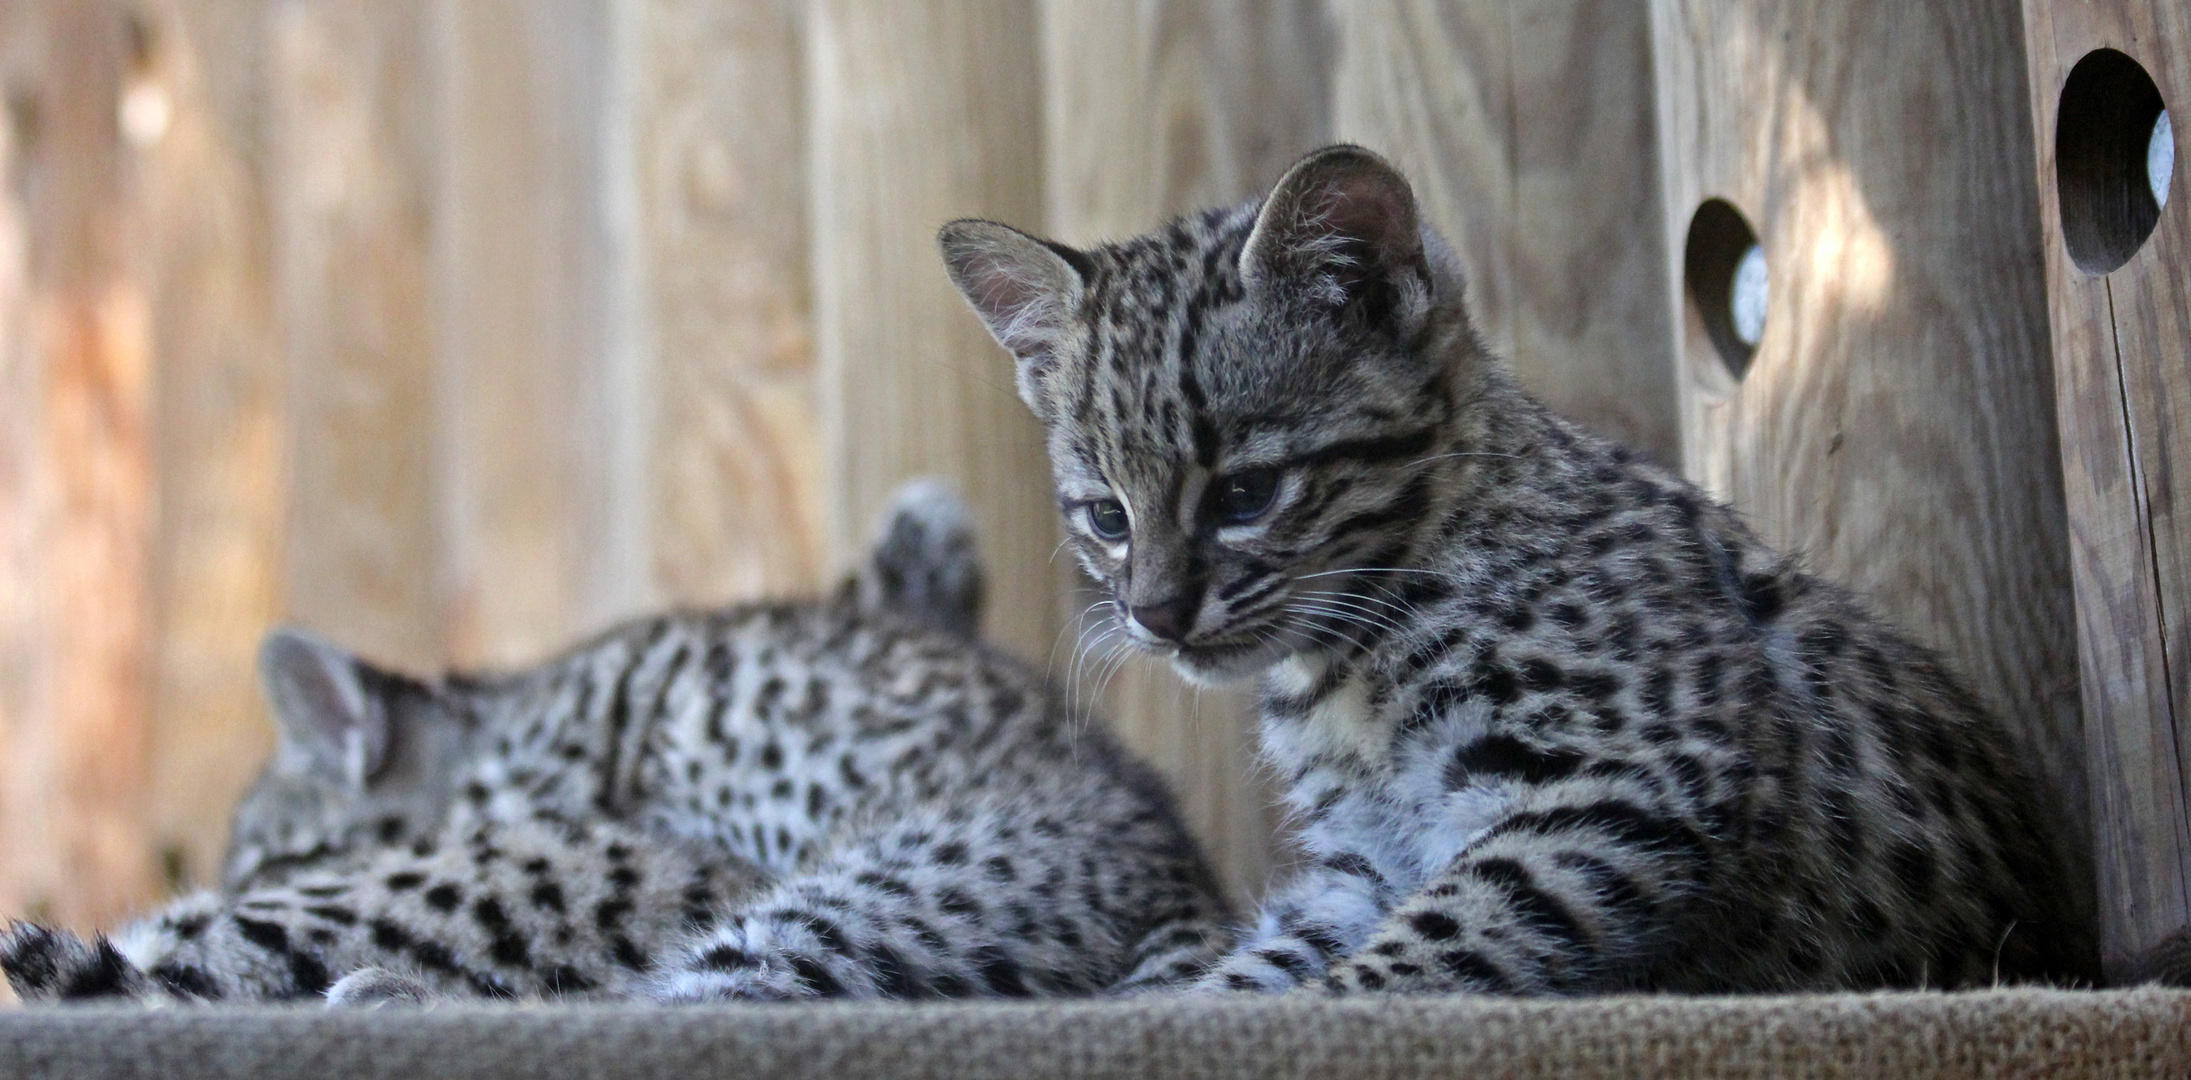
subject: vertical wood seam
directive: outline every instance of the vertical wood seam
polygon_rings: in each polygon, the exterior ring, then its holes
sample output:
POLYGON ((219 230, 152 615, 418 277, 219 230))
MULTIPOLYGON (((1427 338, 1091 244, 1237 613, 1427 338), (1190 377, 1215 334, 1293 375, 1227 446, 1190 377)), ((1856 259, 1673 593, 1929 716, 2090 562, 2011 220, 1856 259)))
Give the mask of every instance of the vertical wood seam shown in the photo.
MULTIPOLYGON (((2167 626, 2168 599, 2162 588, 2157 529, 2151 507, 2151 498, 2139 436, 2129 402, 2129 375, 2122 355, 2121 334, 2111 277, 2103 276, 2099 279, 2108 307, 2109 346, 2115 369, 2119 403, 2123 420, 2134 513, 2147 549, 2140 570, 2149 574, 2155 604, 2150 616, 2158 645, 2159 679, 2157 702, 2163 711, 2158 733, 2168 741, 2178 776, 2191 776, 2191 769, 2187 769, 2183 741, 2179 739, 2167 626)), ((2191 878, 2176 882, 2185 907, 2191 909, 2191 878)), ((2183 835, 2167 838, 2180 846, 2183 835)))

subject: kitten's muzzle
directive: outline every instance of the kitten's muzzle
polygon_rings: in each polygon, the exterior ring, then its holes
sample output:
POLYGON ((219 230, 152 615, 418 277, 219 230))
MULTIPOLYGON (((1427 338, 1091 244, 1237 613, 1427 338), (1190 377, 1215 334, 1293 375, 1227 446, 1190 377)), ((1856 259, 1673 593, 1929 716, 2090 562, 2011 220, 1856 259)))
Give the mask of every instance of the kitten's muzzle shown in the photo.
POLYGON ((1154 604, 1132 606, 1130 610, 1131 618, 1152 635, 1165 641, 1181 644, 1192 631, 1200 603, 1200 596, 1187 595, 1154 604))

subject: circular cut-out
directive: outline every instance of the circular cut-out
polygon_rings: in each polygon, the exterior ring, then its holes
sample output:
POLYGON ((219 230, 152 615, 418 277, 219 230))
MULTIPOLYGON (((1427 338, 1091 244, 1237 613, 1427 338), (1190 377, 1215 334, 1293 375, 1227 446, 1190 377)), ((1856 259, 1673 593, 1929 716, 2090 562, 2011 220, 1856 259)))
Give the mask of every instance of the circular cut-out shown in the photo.
POLYGON ((1685 289, 1692 312, 1729 373, 1738 380, 1744 375, 1764 332, 1768 288, 1766 257, 1753 228, 1732 204, 1717 198, 1705 201, 1694 214, 1687 235, 1684 254, 1685 289))
POLYGON ((2056 146, 2057 181, 2064 241, 2071 259, 2088 273, 2105 274, 2123 265, 2141 247, 2157 223, 2172 179, 2174 153, 2172 125, 2167 121, 2165 103, 2149 75, 2134 59, 2114 49, 2099 49, 2079 60, 2063 84, 2057 119, 2056 146))

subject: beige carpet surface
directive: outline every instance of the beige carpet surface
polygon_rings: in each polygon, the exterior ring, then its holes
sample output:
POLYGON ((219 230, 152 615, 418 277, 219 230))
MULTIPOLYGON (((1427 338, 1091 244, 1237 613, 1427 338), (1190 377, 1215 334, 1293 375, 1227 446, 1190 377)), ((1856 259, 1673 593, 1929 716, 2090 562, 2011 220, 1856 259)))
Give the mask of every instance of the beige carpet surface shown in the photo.
POLYGON ((757 1006, 658 1008, 627 1006, 445 1006, 427 1010, 330 1013, 314 1008, 173 1008, 153 1011, 76 1007, 0 1010, 0 1078, 345 1077, 415 1080, 460 1077, 560 1080, 564 1078, 880 1078, 974 1080, 1010 1077, 1359 1078, 1862 1078, 2191 1077, 2191 992, 2150 989, 2115 992, 2031 991, 1730 999, 1636 997, 1557 1002, 1480 998, 1139 1000, 1122 1002, 757 1006))

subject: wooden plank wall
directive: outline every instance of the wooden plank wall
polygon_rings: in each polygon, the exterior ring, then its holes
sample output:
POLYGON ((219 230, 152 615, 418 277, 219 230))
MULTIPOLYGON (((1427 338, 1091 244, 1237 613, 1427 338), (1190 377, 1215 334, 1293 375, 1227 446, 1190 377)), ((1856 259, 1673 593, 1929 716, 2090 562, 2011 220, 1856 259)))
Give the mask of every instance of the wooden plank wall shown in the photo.
POLYGON ((158 4, 13 4, 0 14, 0 164, 0 537, 0 912, 97 927, 213 871, 231 805, 271 743, 251 664, 258 637, 276 618, 302 622, 404 667, 520 662, 623 613, 661 602, 706 602, 819 584, 820 474, 808 296, 803 87, 796 13, 774 0, 431 4, 409 0, 174 0, 158 4))
POLYGON ((803 40, 796 6, 773 0, 647 0, 619 8, 631 50, 619 62, 632 99, 627 115, 640 253, 631 286, 640 296, 634 347, 653 381, 651 508, 652 587, 658 599, 697 603, 813 588, 822 581, 822 506, 811 300, 803 40))
MULTIPOLYGON (((2160 5, 2121 0, 2064 23, 2048 0, 1989 4, 1663 0, 1168 0, 1124 6, 1075 0, 552 0, 23 1, 0 18, 0 914, 39 912, 88 927, 209 871, 228 806, 268 743, 248 664, 262 627, 288 617, 406 666, 522 661, 626 611, 815 587, 853 560, 887 491, 908 474, 942 473, 973 501, 995 575, 990 636, 1065 676, 1076 628, 1037 431, 1012 393, 1008 365, 946 285, 931 240, 940 221, 979 214, 1083 242, 1141 231, 1171 212, 1252 196, 1301 150, 1332 137, 1361 141, 1398 159, 1468 266, 1486 335, 1554 405, 1684 468, 1741 507, 1767 536, 1870 594, 2028 728, 2077 814, 2089 781, 2123 864, 2164 833, 2187 861, 2184 754, 2150 703, 2191 669, 2153 646, 2185 618, 2157 598, 2183 592, 2161 457, 2174 374, 2072 357, 2165 356, 2181 321, 2178 212, 2130 267, 2101 280, 2053 265, 2056 311, 2118 312, 2046 328, 2052 211, 2037 182, 2053 82, 2089 41, 2151 42, 2160 5), (1697 206, 1716 196, 1749 217, 1771 268, 1766 331, 1741 379, 1723 366, 1684 290, 1683 251, 1697 206), (2073 648, 2070 510, 2076 510, 2086 706, 2103 719, 2087 776, 2073 648), (2115 652, 2095 604, 2154 632, 2115 652), (2057 351, 2072 500, 2066 511, 2054 428, 2057 351)), ((1191 695, 1163 670, 1132 665, 1100 696, 1132 743, 1169 770, 1238 893, 1251 896, 1277 858, 1238 695, 1191 695)), ((2111 879, 2111 957, 2167 927, 2191 903, 2153 877, 2111 879)))
POLYGON ((255 146, 254 119, 267 58, 253 27, 254 6, 229 0, 137 8, 141 55, 124 97, 125 143, 135 149, 150 240, 151 342, 157 369, 154 404, 157 523, 151 562, 153 622, 147 816, 163 885, 173 886, 214 862, 227 825, 225 794, 238 790, 255 771, 268 739, 251 659, 266 623, 278 614, 282 589, 282 416, 265 171, 255 146))
POLYGON ((2138 192, 2095 192, 2091 183, 2060 183, 2065 171, 2114 164, 2134 184, 2145 181, 2143 131, 2115 147, 2126 159, 2103 163, 2059 126, 2070 73, 2090 52, 2113 48, 2140 66, 2178 117, 2191 97, 2191 5, 2152 0, 2070 3, 2030 0, 2022 6, 2029 50, 2030 106, 2052 328, 2053 356, 2075 579, 2089 784, 2095 818, 2103 963, 2119 976, 2168 936, 2191 928, 2191 444, 2183 425, 2191 410, 2191 203, 2179 173, 2151 231, 2118 268, 2080 266, 2065 239, 2065 217, 2104 199, 2138 192))
POLYGON ((1332 109, 1335 136, 1386 154, 1410 176, 1430 222, 1453 244, 1468 273, 1472 312, 1491 349, 1510 360, 1524 384, 1555 408, 1670 464, 1679 457, 1669 324, 1662 297, 1667 269, 1658 224, 1658 176, 1648 11, 1630 0, 1382 0, 1373 3, 1333 2, 1329 8, 1338 43, 1332 109))
POLYGON ((2060 797, 2081 826, 2085 807, 2071 589, 2056 437, 2036 188, 2026 163, 2032 154, 2019 17, 2007 3, 1888 2, 1836 4, 1653 2, 1667 251, 1683 253, 1694 214, 1707 198, 1726 199, 1750 221, 1766 255, 1770 288, 1762 339, 1738 380, 1706 335, 1702 313, 1672 276, 1667 295, 1681 344, 1678 369, 1686 471, 1740 508, 1764 537, 1863 593, 1920 641, 1942 650, 2033 744, 2060 797))
POLYGON ((5 13, 6 209, 0 211, 0 280, 7 282, 0 333, 0 439, 0 535, 4 535, 6 591, 0 605, 0 734, 7 756, 0 782, 0 831, 7 861, 0 873, 6 903, 72 922, 99 922, 119 915, 154 889, 157 873, 145 830, 148 670, 152 638, 153 454, 149 254, 140 190, 115 106, 140 57, 118 5, 44 2, 11 5, 5 13))

